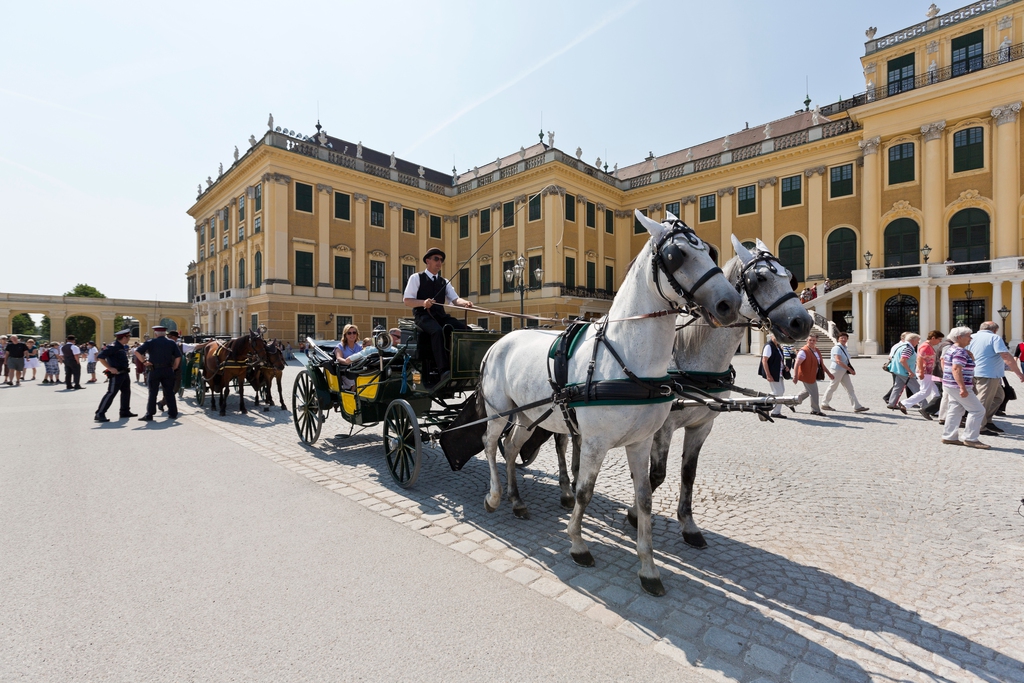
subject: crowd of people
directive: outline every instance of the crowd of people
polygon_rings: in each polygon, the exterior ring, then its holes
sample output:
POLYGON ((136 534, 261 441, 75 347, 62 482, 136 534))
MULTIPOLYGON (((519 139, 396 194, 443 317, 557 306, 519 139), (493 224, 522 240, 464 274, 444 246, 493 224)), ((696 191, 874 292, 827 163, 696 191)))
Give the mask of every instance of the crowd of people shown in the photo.
MULTIPOLYGON (((941 443, 983 449, 991 447, 980 441, 979 436, 998 436, 1005 431, 993 422, 993 417, 1005 415, 1006 402, 1017 397, 1005 377, 1007 368, 1024 383, 1024 343, 1018 344, 1012 356, 999 333, 999 325, 991 320, 981 324, 977 333, 962 325, 945 334, 938 330, 930 331, 923 340, 918 333, 907 332, 891 347, 883 369, 892 375, 893 384, 883 398, 888 409, 907 414, 911 408, 930 421, 937 418, 943 427, 941 443)), ((812 415, 824 417, 827 411, 836 412, 830 404, 838 388, 843 386, 855 413, 870 410, 857 399, 851 378, 856 375, 847 346, 848 334, 840 333, 827 364, 817 346, 817 337, 811 336, 799 350, 783 345, 772 334, 764 347, 758 373, 767 380, 774 396, 785 395, 785 381, 790 380, 804 389, 797 396, 801 403, 809 398, 812 415), (828 376, 830 382, 820 403, 817 384, 828 376)), ((772 417, 785 418, 780 404, 772 412, 772 417)))

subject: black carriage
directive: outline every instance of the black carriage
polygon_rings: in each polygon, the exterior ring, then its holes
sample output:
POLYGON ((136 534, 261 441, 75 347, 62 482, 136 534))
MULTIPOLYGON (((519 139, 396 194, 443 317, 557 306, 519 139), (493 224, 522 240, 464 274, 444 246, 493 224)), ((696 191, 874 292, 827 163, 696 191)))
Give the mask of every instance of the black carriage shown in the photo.
POLYGON ((334 361, 334 349, 340 342, 308 339, 307 364, 295 379, 293 395, 293 418, 298 435, 304 443, 313 444, 318 440, 324 422, 331 412, 338 413, 350 426, 349 432, 383 422, 383 441, 388 470, 398 485, 406 489, 414 484, 420 471, 423 440, 433 441, 454 421, 464 406, 467 394, 476 388, 482 361, 488 349, 501 337, 499 333, 478 328, 452 331, 450 341, 450 375, 445 381, 431 386, 427 381, 432 367, 429 337, 421 333, 411 320, 401 320, 403 342, 392 351, 388 332, 375 332, 374 343, 378 351, 360 364, 345 366, 334 361))

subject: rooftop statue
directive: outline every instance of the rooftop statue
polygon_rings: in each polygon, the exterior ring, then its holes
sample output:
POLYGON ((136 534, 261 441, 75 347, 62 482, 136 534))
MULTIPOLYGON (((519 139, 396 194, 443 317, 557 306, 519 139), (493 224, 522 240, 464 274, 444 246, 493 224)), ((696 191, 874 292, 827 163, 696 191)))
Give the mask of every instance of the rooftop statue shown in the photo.
POLYGON ((273 130, 274 128, 274 119, 272 113, 270 113, 268 121, 268 129, 273 130))

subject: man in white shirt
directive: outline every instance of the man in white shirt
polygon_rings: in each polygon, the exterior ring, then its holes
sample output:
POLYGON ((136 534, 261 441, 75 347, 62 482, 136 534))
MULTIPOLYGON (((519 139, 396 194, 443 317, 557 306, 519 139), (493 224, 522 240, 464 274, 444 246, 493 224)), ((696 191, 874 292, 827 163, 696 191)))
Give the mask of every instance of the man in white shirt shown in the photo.
POLYGON ((76 344, 76 338, 73 334, 66 337, 66 342, 61 348, 65 368, 66 390, 79 390, 85 388, 80 385, 81 365, 79 360, 82 353, 80 349, 76 344))
POLYGON ((423 259, 427 269, 410 277, 404 292, 404 303, 413 310, 417 326, 430 335, 435 364, 439 376, 436 383, 441 383, 447 378, 450 362, 446 348, 446 339, 445 328, 465 330, 469 329, 466 324, 447 314, 444 307, 446 303, 461 307, 470 308, 474 305, 469 301, 458 297, 453 287, 440 274, 445 258, 445 253, 436 247, 428 250, 423 259))
POLYGON ((830 401, 838 387, 842 385, 847 393, 855 412, 864 412, 870 409, 860 404, 855 394, 850 377, 856 373, 852 366, 847 346, 849 335, 842 331, 838 336, 837 344, 832 348, 830 370, 834 376, 825 393, 821 406, 822 411, 836 411, 830 405, 830 401))

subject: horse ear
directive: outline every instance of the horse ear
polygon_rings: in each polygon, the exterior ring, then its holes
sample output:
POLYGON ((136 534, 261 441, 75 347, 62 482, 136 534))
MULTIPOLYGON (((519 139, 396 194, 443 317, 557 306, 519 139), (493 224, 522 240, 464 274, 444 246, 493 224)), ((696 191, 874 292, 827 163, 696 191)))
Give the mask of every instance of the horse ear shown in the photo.
POLYGON ((731 237, 732 244, 736 253, 740 258, 744 266, 754 259, 754 256, 750 252, 737 238, 734 234, 731 237))
POLYGON ((670 222, 674 222, 679 220, 677 216, 668 211, 666 211, 666 221, 670 222))
POLYGON ((756 238, 756 247, 759 251, 764 252, 771 253, 771 250, 758 238, 756 238))
POLYGON ((647 217, 637 209, 634 210, 635 217, 647 230, 656 240, 660 240, 666 231, 666 228, 662 224, 647 217))

